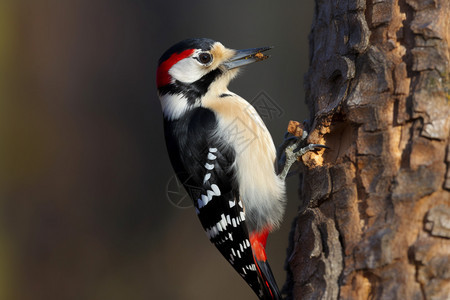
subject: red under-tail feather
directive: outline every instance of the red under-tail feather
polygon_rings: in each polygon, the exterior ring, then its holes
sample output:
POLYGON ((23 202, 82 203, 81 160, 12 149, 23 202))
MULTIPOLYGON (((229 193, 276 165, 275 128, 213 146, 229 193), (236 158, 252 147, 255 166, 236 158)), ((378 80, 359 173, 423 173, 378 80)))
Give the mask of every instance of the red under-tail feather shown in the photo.
POLYGON ((253 253, 253 255, 258 272, 262 287, 263 293, 259 298, 265 300, 282 300, 281 295, 267 259, 265 248, 269 231, 270 230, 266 229, 260 232, 252 232, 249 237, 253 253))

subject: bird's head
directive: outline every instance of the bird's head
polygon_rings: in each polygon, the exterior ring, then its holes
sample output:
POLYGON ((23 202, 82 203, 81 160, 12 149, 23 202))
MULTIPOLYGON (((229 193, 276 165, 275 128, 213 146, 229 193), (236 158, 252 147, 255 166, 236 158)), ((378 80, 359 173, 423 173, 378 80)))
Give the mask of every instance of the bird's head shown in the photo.
POLYGON ((237 74, 239 67, 268 58, 268 56, 262 54, 261 52, 271 49, 267 47, 239 50, 235 50, 224 47, 221 43, 210 39, 201 38, 183 40, 170 48, 161 56, 158 66, 156 79, 157 83, 158 95, 160 99, 164 115, 167 119, 172 120, 177 119, 191 108, 201 106, 202 98, 206 96, 219 96, 220 93, 226 92, 229 81, 237 74), (212 93, 218 95, 209 95, 212 93))

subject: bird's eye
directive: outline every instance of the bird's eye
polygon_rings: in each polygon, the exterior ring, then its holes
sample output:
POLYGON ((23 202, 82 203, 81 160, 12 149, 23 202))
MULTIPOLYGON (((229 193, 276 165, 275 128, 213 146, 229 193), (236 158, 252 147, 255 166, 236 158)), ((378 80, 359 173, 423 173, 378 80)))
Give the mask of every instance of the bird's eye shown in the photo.
POLYGON ((206 52, 205 52, 198 54, 198 61, 203 64, 209 64, 212 60, 212 55, 206 52))

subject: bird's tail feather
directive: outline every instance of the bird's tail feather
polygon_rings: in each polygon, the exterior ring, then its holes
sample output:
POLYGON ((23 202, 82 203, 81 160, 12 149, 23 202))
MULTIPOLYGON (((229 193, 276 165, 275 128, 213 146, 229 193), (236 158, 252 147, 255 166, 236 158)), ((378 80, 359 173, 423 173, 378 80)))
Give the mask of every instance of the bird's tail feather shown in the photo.
POLYGON ((282 298, 280 293, 276 282, 267 259, 265 249, 267 238, 269 230, 264 230, 260 232, 252 232, 250 235, 250 239, 252 247, 254 261, 257 268, 258 274, 258 279, 260 283, 260 294, 258 295, 261 300, 281 300, 282 298))
POLYGON ((258 260, 255 256, 255 262, 258 270, 260 282, 262 289, 263 293, 260 297, 261 300, 281 300, 282 298, 277 285, 269 264, 267 260, 263 261, 258 260))

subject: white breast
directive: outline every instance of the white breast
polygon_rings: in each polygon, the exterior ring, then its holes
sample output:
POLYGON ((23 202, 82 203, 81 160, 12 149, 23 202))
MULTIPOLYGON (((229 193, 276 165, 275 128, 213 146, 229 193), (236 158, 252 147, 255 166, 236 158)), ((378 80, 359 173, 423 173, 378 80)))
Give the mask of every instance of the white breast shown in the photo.
POLYGON ((274 165, 276 157, 276 150, 269 132, 255 109, 247 101, 236 95, 229 97, 210 99, 202 99, 202 105, 213 110, 217 116, 220 130, 217 134, 221 136, 227 143, 233 147, 236 153, 235 168, 237 172, 237 180, 239 184, 239 191, 244 207, 250 230, 260 230, 264 228, 274 229, 278 226, 283 216, 285 203, 285 183, 276 175, 274 165))

